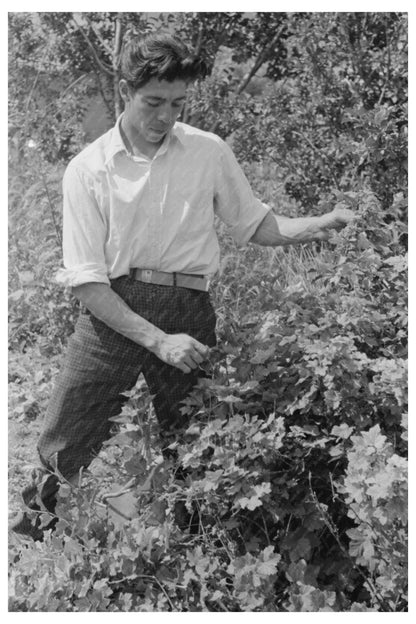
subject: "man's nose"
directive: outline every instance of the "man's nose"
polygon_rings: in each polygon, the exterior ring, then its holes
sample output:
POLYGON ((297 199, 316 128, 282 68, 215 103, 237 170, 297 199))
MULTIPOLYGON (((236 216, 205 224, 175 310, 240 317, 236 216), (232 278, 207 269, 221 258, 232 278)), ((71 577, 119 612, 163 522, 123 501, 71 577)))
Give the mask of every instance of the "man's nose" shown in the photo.
POLYGON ((171 120, 173 115, 172 110, 170 106, 163 106, 159 111, 158 118, 159 120, 164 122, 165 123, 169 123, 171 120))

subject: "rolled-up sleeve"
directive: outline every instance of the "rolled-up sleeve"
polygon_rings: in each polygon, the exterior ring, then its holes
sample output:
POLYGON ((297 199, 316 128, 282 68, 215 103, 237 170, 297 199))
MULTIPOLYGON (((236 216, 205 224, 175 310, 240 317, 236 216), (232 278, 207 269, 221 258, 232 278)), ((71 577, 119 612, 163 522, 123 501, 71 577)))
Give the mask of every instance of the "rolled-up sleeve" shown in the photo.
POLYGON ((216 171, 214 200, 215 212, 230 228, 231 235, 239 247, 243 247, 248 243, 260 224, 271 209, 271 207, 265 204, 255 197, 247 179, 232 151, 224 141, 218 140, 220 151, 216 171))
POLYGON ((70 164, 65 172, 63 180, 63 263, 65 268, 59 270, 56 275, 57 282, 68 287, 73 287, 89 282, 97 282, 110 284, 105 258, 104 248, 107 230, 105 221, 94 196, 92 185, 84 172, 74 165, 70 164))

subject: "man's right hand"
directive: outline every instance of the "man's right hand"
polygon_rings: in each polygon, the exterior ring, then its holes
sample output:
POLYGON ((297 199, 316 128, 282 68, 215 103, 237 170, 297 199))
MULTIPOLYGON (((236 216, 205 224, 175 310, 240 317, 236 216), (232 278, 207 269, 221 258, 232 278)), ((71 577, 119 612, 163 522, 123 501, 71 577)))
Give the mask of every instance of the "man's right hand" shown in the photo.
POLYGON ((73 289, 75 295, 90 311, 94 316, 122 335, 144 347, 153 353, 163 361, 179 369, 185 373, 189 373, 205 360, 209 352, 209 348, 187 334, 167 334, 133 311, 113 289, 108 284, 92 282, 83 284, 73 289))
POLYGON ((163 334, 158 342, 156 347, 151 351, 164 362, 173 366, 185 373, 189 373, 200 365, 207 357, 209 353, 209 348, 187 334, 163 334))

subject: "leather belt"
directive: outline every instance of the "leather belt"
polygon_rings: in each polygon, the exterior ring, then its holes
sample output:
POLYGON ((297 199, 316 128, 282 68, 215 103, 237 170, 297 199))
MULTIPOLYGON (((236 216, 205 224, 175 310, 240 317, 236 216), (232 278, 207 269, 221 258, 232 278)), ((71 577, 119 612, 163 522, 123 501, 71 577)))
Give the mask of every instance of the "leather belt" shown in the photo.
POLYGON ((210 283, 210 281, 208 277, 201 275, 195 275, 175 272, 171 273, 147 269, 134 268, 130 270, 130 277, 136 280, 147 283, 193 289, 203 291, 208 291, 210 283))

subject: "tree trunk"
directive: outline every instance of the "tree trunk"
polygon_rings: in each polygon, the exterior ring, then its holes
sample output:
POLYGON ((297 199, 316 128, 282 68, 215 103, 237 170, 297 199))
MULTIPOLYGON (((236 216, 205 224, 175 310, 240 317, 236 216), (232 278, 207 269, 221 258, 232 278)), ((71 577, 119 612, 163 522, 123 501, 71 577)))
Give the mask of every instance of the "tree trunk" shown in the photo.
POLYGON ((122 100, 119 89, 120 73, 120 59, 123 36, 123 26, 121 17, 119 13, 115 21, 115 33, 114 37, 113 60, 113 72, 114 70, 113 79, 114 101, 114 109, 115 117, 117 120, 123 109, 122 100))

